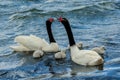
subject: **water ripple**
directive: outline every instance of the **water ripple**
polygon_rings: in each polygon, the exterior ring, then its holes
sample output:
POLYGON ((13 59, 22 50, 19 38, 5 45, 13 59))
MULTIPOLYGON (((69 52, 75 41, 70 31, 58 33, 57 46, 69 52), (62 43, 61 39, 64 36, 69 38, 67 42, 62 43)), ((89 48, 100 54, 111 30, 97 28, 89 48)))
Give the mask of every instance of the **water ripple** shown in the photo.
POLYGON ((24 62, 25 59, 24 58, 19 61, 13 61, 12 63, 10 62, 0 62, 0 70, 6 70, 14 68, 21 66, 24 62))
MULTIPOLYGON (((98 78, 104 80, 107 76, 107 79, 119 78, 119 65, 120 61, 119 57, 120 49, 120 33, 120 10, 120 1, 118 0, 89 0, 91 1, 85 0, 69 0, 71 1, 65 0, 12 0, 4 1, 6 0, 1 0, 0 3, 0 37, 0 79, 21 79, 25 80, 40 79, 47 79, 49 80, 58 78, 67 79, 89 79, 87 78, 93 79, 98 78), (49 17, 56 17, 58 18, 59 16, 66 17, 70 22, 75 40, 77 42, 82 42, 84 46, 88 46, 84 48, 86 49, 90 49, 96 46, 100 46, 104 45, 106 48, 106 52, 104 56, 105 63, 102 68, 104 69, 102 70, 98 69, 98 66, 92 67, 85 67, 78 65, 77 65, 71 61, 70 55, 70 51, 68 49, 66 53, 67 55, 66 59, 61 60, 59 61, 54 59, 54 55, 52 54, 44 55, 42 58, 38 59, 34 59, 32 58, 32 54, 22 54, 18 52, 13 52, 9 48, 9 46, 15 44, 14 42, 14 38, 19 35, 28 35, 32 34, 45 39, 49 42, 49 41, 46 29, 45 22, 49 17), (118 76, 113 76, 115 74, 118 76)), ((64 48, 68 46, 69 42, 68 43, 68 38, 65 30, 62 24, 58 22, 54 22, 52 25, 52 31, 56 40, 56 42, 61 46, 59 47, 64 48)))

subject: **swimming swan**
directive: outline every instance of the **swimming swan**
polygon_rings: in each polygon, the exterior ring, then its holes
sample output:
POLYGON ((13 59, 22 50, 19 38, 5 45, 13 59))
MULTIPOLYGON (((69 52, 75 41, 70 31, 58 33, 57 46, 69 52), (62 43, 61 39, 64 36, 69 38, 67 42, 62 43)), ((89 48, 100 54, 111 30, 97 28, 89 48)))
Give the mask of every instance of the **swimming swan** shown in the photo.
POLYGON ((42 48, 43 51, 46 52, 58 52, 59 51, 59 47, 54 38, 52 33, 51 26, 51 25, 54 20, 53 18, 49 18, 46 22, 46 27, 49 39, 50 43, 50 44, 42 48))
POLYGON ((53 18, 49 18, 46 22, 46 27, 49 38, 50 44, 49 45, 42 48, 42 52, 41 50, 36 50, 33 54, 34 59, 35 58, 39 58, 39 57, 43 56, 44 53, 45 52, 58 52, 59 51, 59 47, 54 38, 52 33, 51 26, 51 25, 54 20, 53 18), (43 51, 44 51, 44 52, 43 52, 43 51))
POLYGON ((54 40, 51 29, 51 25, 54 20, 51 18, 46 21, 46 26, 49 37, 50 44, 47 44, 49 43, 45 41, 45 40, 34 35, 27 36, 23 35, 22 35, 15 37, 14 41, 20 44, 21 45, 15 46, 11 46, 9 47, 15 51, 33 51, 38 50, 38 49, 43 51, 46 52, 58 52, 59 51, 59 47, 55 40, 54 40))
POLYGON ((99 65, 103 63, 103 59, 102 58, 97 52, 90 50, 79 50, 77 46, 76 47, 75 43, 72 31, 71 32, 71 28, 68 20, 65 18, 60 17, 58 20, 63 24, 65 28, 68 35, 69 42, 70 46, 71 57, 72 61, 78 64, 86 66, 90 66, 99 65))

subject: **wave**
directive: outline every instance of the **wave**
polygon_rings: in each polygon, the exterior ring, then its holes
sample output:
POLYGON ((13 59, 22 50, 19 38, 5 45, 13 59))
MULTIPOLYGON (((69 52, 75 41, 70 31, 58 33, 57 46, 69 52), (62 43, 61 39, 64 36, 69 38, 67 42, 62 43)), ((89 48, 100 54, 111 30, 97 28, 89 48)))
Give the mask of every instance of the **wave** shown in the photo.
POLYGON ((24 58, 19 61, 13 61, 12 63, 10 62, 0 62, 0 70, 7 70, 18 67, 22 65, 24 63, 25 59, 24 58))
POLYGON ((116 10, 120 8, 120 4, 119 6, 117 2, 117 4, 114 2, 102 2, 94 4, 90 5, 80 6, 75 7, 68 12, 77 12, 81 13, 79 12, 84 13, 95 14, 96 13, 109 11, 114 10, 116 10))
MULTIPOLYGON (((30 17, 40 16, 38 15, 46 16, 50 15, 51 16, 61 16, 61 15, 63 16, 69 14, 67 13, 73 14, 75 13, 76 15, 76 13, 80 15, 93 15, 98 13, 102 13, 113 10, 117 10, 120 9, 120 4, 116 2, 104 1, 100 2, 97 2, 93 4, 84 5, 80 5, 74 6, 76 5, 72 5, 69 7, 68 5, 60 6, 52 6, 51 8, 51 5, 47 3, 39 4, 34 4, 30 6, 22 6, 21 5, 20 10, 14 12, 14 11, 8 13, 4 13, 6 16, 6 14, 10 14, 11 16, 8 18, 13 20, 16 19, 22 19, 30 17)), ((56 3, 50 3, 54 5, 56 3)))

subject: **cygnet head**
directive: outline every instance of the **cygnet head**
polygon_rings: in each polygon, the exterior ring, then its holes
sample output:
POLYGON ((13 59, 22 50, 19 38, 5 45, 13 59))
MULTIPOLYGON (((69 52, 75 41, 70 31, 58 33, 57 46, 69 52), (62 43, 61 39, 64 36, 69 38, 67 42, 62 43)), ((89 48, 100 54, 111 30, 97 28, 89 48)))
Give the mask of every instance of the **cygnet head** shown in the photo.
POLYGON ((101 46, 100 48, 104 50, 106 50, 105 46, 101 46))
POLYGON ((101 47, 96 47, 92 49, 90 49, 98 53, 99 54, 104 54, 106 49, 105 50, 105 46, 99 46, 101 47))
POLYGON ((82 48, 83 46, 84 45, 80 42, 76 44, 78 48, 82 48))

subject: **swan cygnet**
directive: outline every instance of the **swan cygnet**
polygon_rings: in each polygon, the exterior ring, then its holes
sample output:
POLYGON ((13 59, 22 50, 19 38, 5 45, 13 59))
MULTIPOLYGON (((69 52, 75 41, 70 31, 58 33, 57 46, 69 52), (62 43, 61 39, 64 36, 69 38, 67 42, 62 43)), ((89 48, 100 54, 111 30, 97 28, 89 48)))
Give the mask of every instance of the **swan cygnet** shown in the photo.
POLYGON ((80 42, 75 45, 79 48, 83 48, 83 46, 82 42, 80 42))
POLYGON ((37 50, 33 52, 33 58, 39 58, 43 56, 44 54, 45 53, 41 50, 37 50))
POLYGON ((99 54, 103 55, 105 52, 105 46, 99 46, 101 47, 97 47, 90 49, 98 53, 99 54))
POLYGON ((66 52, 65 54, 66 50, 65 48, 65 50, 61 50, 60 52, 55 53, 54 57, 56 58, 54 59, 62 59, 66 57, 66 52))
POLYGON ((77 46, 76 44, 75 46, 75 42, 71 28, 68 20, 65 18, 60 17, 58 20, 63 24, 68 36, 70 48, 71 57, 72 61, 80 65, 89 66, 93 66, 103 64, 104 60, 103 59, 97 52, 90 50, 80 50, 77 46))

